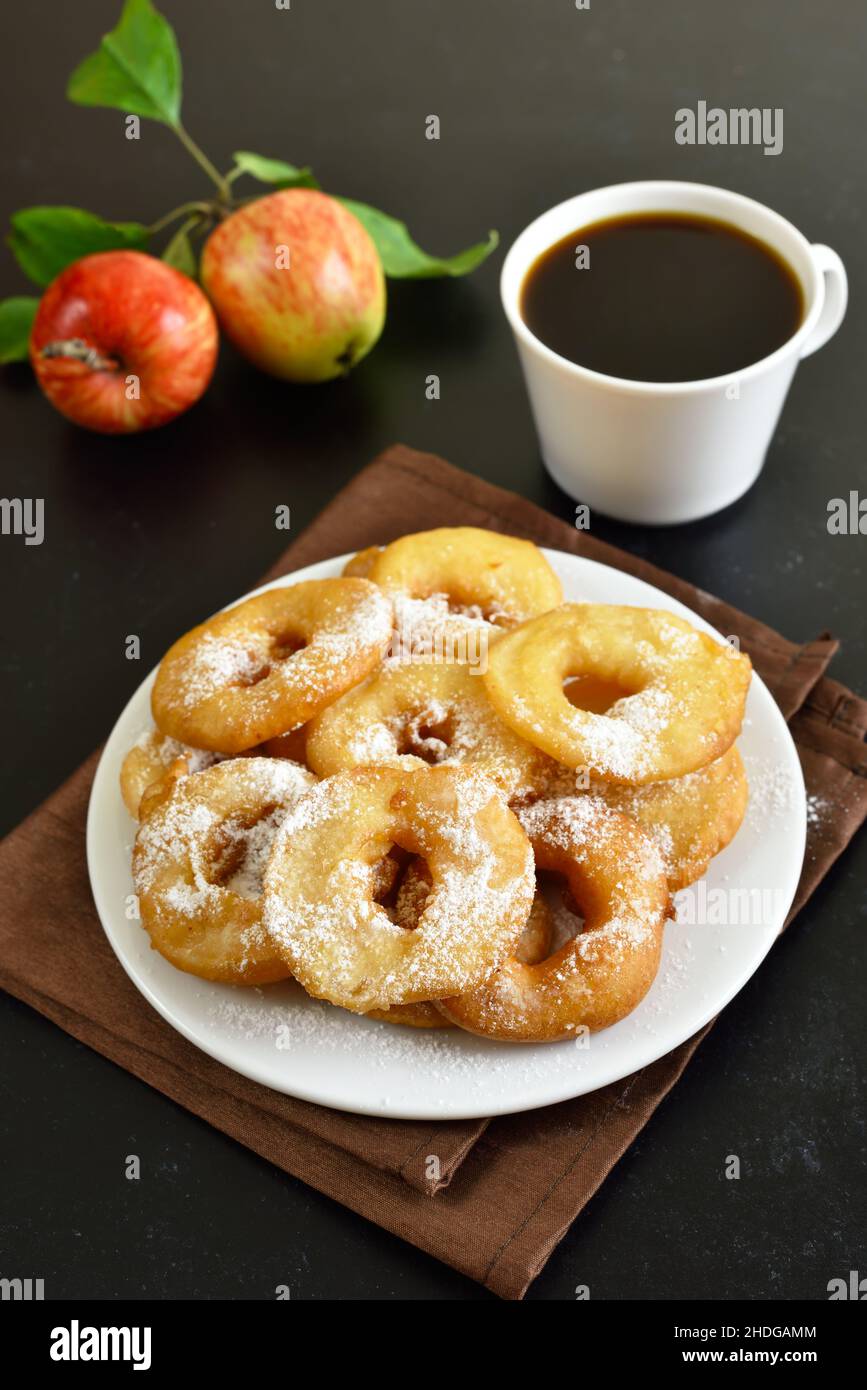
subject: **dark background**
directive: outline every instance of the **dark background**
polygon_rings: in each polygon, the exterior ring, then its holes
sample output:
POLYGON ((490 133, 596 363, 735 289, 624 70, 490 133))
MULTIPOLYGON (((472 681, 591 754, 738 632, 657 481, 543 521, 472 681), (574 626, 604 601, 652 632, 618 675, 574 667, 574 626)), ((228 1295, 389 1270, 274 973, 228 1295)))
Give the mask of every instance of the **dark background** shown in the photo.
MULTIPOLYGON (((864 485, 865 361, 865 9, 860 0, 594 0, 584 13, 569 0, 294 0, 286 13, 267 0, 162 0, 185 57, 185 124, 222 168, 237 147, 312 165, 326 187, 402 215, 425 248, 447 253, 498 227, 504 246, 545 207, 598 184, 652 176, 716 182, 764 201, 841 254, 850 272, 851 308, 839 336, 800 369, 763 475, 751 493, 723 514, 687 528, 649 531, 593 520, 596 533, 672 569, 801 640, 830 627, 844 642, 832 673, 865 692, 863 538, 827 535, 827 500, 864 485), (673 112, 697 103, 785 108, 784 153, 773 159, 757 148, 676 146, 673 112), (439 143, 424 139, 424 118, 435 112, 443 125, 439 143)), ((346 382, 301 390, 258 376, 224 345, 215 384, 193 412, 157 434, 113 442, 69 427, 44 401, 23 366, 0 379, 4 495, 46 498, 46 541, 39 548, 1 537, 4 759, 2 829, 11 828, 104 738, 133 688, 179 632, 250 587, 284 547, 273 507, 289 503, 297 532, 362 464, 395 439, 435 452, 570 517, 573 505, 543 474, 497 284, 502 251, 467 281, 392 285, 387 331, 375 352, 346 382), (142 636, 142 665, 124 660, 126 634, 142 636), (424 378, 441 375, 442 400, 425 401, 424 378)), ((568 1298, 585 1282, 594 1299, 825 1298, 828 1279, 867 1267, 864 1245, 863 944, 865 841, 862 836, 722 1019, 682 1080, 557 1250, 529 1297, 568 1298), (742 1157, 741 1181, 723 1179, 726 1155, 742 1157)), ((487 1298, 475 1285, 283 1175, 5 996, 0 1001, 2 1180, 0 1184, 0 1275, 44 1276, 48 1297, 270 1298, 280 1282, 300 1298, 487 1298), (143 1181, 124 1180, 123 1156, 142 1155, 143 1181)), ((126 141, 122 113, 71 108, 62 97, 68 73, 118 17, 120 0, 76 0, 76 5, 2 7, 2 214, 32 203, 74 203, 113 218, 149 220, 206 188, 169 130, 144 122, 139 143, 126 141)), ((29 292, 7 252, 0 291, 29 292)))

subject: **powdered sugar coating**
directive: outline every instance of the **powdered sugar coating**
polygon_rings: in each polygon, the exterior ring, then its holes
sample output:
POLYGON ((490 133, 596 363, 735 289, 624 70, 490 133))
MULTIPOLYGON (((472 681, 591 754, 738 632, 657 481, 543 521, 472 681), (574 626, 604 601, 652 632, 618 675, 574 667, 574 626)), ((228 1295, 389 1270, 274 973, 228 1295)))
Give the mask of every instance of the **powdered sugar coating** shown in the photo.
POLYGON ((478 605, 453 606, 446 593, 435 593, 421 599, 397 589, 392 595, 394 610, 394 631, 385 659, 386 667, 429 658, 450 662, 460 662, 476 667, 486 666, 488 643, 497 636, 498 622, 506 620, 507 615, 495 607, 487 617, 478 605))
POLYGON ((195 773, 221 760, 223 755, 200 749, 182 743, 155 730, 145 730, 138 737, 135 746, 153 756, 162 767, 167 769, 175 760, 182 758, 186 762, 189 773, 195 773))

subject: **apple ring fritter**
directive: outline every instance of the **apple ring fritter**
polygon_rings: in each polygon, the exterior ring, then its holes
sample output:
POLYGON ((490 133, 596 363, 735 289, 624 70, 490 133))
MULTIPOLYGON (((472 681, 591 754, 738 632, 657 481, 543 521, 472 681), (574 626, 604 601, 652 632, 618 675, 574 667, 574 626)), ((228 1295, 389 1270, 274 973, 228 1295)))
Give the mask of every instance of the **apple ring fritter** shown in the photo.
POLYGON ((734 744, 722 757, 695 772, 679 778, 632 787, 600 782, 585 791, 575 787, 575 771, 552 763, 553 772, 541 785, 541 798, 548 799, 579 794, 599 795, 608 805, 635 818, 656 842, 663 857, 672 893, 694 882, 704 874, 711 860, 729 844, 739 829, 746 811, 749 791, 744 765, 738 747, 734 744))
POLYGON ((440 528, 405 536, 385 547, 369 566, 368 577, 389 591, 401 591, 418 600, 444 594, 455 609, 465 608, 499 626, 508 627, 550 609, 562 601, 561 583, 542 553, 533 543, 475 527, 440 528))
POLYGON ((519 734, 567 766, 585 768, 593 778, 634 786, 682 776, 714 761, 730 747, 740 731, 752 666, 747 656, 699 631, 681 617, 659 610, 596 604, 565 604, 503 635, 491 649, 484 679, 491 699, 503 719, 519 734), (601 714, 574 706, 564 691, 564 682, 579 675, 615 682, 629 693, 601 714))
POLYGON ((607 804, 633 817, 656 841, 665 865, 671 892, 675 893, 703 876, 713 858, 731 842, 740 827, 746 811, 749 789, 742 758, 734 745, 721 757, 704 768, 680 778, 633 788, 608 786, 600 792, 607 804))
POLYGON ((384 666, 366 682, 342 696, 310 723, 306 747, 309 764, 321 777, 368 763, 410 768, 428 764, 444 765, 471 764, 495 782, 509 798, 527 795, 537 788, 550 761, 539 750, 509 729, 489 700, 482 677, 464 665, 426 661, 384 666))
POLYGON ((509 953, 527 921, 534 893, 532 855, 525 833, 493 784, 474 770, 440 767, 408 770, 367 766, 320 781, 282 824, 265 878, 264 921, 289 970, 311 994, 359 1013, 443 997, 480 983, 509 953), (395 845, 426 860, 433 884, 415 930, 403 931, 374 898, 371 870, 395 845))
POLYGON ((184 760, 184 772, 196 772, 210 766, 219 759, 219 755, 193 748, 154 730, 142 735, 126 755, 121 768, 120 779, 120 789, 126 807, 133 819, 138 819, 143 795, 151 785, 161 780, 179 760, 184 760))
POLYGON ((154 948, 176 967, 201 978, 235 984, 260 984, 286 978, 290 973, 262 925, 261 885, 271 845, 282 818, 316 782, 314 776, 294 763, 280 759, 242 758, 226 761, 170 784, 139 827, 133 855, 133 875, 142 921, 154 948))
POLYGON ((580 1029, 600 1030, 627 1016, 643 998, 657 974, 670 898, 663 865, 656 846, 635 821, 606 805, 600 798, 586 796, 538 802, 518 813, 533 846, 537 868, 562 873, 584 920, 584 928, 551 956, 533 965, 511 958, 480 987, 437 1005, 448 1019, 471 1032, 505 1041, 542 1042, 571 1037, 580 1029))
POLYGON ((374 585, 358 577, 307 581, 258 594, 192 630, 172 646, 160 665, 152 695, 153 717, 162 732, 194 746, 228 754, 238 754, 308 721, 334 699, 366 677, 378 664, 391 636, 393 616, 391 601, 374 585))

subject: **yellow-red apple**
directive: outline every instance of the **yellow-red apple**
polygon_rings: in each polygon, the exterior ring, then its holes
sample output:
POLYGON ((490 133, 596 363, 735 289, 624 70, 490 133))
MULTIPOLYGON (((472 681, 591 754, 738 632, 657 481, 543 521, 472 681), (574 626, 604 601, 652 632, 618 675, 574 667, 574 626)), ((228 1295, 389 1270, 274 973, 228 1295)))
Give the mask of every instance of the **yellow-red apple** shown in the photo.
POLYGON ((201 281, 217 312, 222 330, 244 356, 265 372, 293 382, 321 382, 344 374, 371 350, 381 333, 385 315, 385 281, 377 249, 362 223, 338 201, 314 189, 283 190, 255 201, 227 217, 209 237, 202 256, 201 281))
POLYGON ((30 338, 30 358, 39 383, 48 400, 68 419, 91 430, 109 434, 130 433, 161 426, 178 416, 201 397, 212 376, 218 350, 218 331, 213 311, 203 292, 191 279, 154 257, 135 251, 108 251, 84 257, 67 267, 47 288, 38 308, 30 338))

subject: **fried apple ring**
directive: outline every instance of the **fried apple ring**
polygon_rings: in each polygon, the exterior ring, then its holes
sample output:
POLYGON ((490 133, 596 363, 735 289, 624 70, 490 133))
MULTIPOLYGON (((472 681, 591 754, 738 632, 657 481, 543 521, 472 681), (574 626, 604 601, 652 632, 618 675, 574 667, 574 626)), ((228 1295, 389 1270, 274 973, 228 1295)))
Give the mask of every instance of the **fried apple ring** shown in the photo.
POLYGON ((306 722, 335 698, 367 676, 378 663, 392 633, 392 604, 380 590, 362 578, 344 578, 307 581, 266 591, 205 622, 177 641, 162 660, 152 694, 153 718, 162 732, 197 747, 235 755, 306 722))
POLYGON ((537 787, 550 761, 532 745, 517 735, 502 720, 488 698, 482 679, 466 666, 425 661, 402 665, 389 663, 364 683, 344 695, 310 723, 306 748, 310 766, 322 777, 367 764, 412 768, 427 764, 446 765, 473 764, 511 798, 527 795, 537 787))
MULTIPOLYGON (((608 805, 633 817, 654 839, 662 855, 672 894, 694 882, 704 874, 711 860, 729 844, 738 831, 746 811, 749 789, 743 762, 737 746, 733 745, 722 757, 695 772, 682 777, 635 787, 598 782, 592 793, 601 797, 608 805)), ((541 799, 548 799, 574 795, 586 789, 576 786, 575 771, 553 763, 554 772, 541 783, 541 799)))
POLYGON ((317 784, 282 824, 265 878, 264 919, 275 946, 307 992, 358 1013, 444 997, 479 984, 507 956, 528 918, 534 890, 532 852, 523 830, 491 782, 465 769, 367 767, 340 774, 317 784), (371 869, 395 845, 426 860, 434 883, 414 931, 403 931, 373 897, 371 869), (454 980, 472 982, 455 989, 454 980))
POLYGON ((726 752, 740 731, 751 673, 749 657, 695 629, 681 617, 659 610, 592 604, 565 604, 506 634, 491 648, 485 681, 491 700, 504 720, 518 733, 570 768, 581 767, 605 782, 638 785, 683 776, 708 764, 726 752), (578 675, 614 682, 630 692, 601 714, 575 707, 564 692, 564 682, 578 675))
POLYGON ((138 819, 143 795, 152 784, 160 781, 179 760, 183 760, 185 772, 199 771, 213 764, 219 756, 183 744, 156 731, 152 731, 142 734, 123 760, 120 775, 120 789, 125 806, 134 819, 138 819))
MULTIPOLYGON (((416 927, 431 887, 431 878, 423 860, 414 859, 407 867, 398 889, 394 909, 390 914, 395 922, 405 930, 412 930, 416 927)), ((532 904, 529 917, 514 949, 514 957, 529 964, 543 959, 549 954, 553 933, 553 922, 550 909, 542 894, 537 891, 532 904)), ((434 1003, 420 1002, 412 1004, 395 1005, 385 1010, 372 1010, 365 1016, 385 1022, 420 1028, 444 1028, 452 1026, 434 1003)))
POLYGON ((584 917, 584 929, 546 960, 530 965, 511 958, 481 987, 437 1004, 448 1019, 471 1032, 505 1041, 542 1042, 572 1037, 579 1029, 602 1030, 628 1015, 646 994, 658 971, 665 920, 671 906, 663 864, 655 845, 636 822, 607 806, 601 799, 587 796, 540 802, 518 813, 532 843, 538 868, 562 873, 584 917))
POLYGON ((671 892, 675 893, 703 876, 711 860, 727 846, 737 833, 746 812, 749 790, 743 762, 737 747, 733 746, 723 756, 704 768, 680 778, 635 788, 608 786, 600 792, 608 805, 634 818, 656 842, 663 858, 671 892))
POLYGON ((445 594, 454 609, 466 608, 500 626, 509 627, 549 609, 563 601, 561 583, 540 550, 531 542, 474 527, 438 528, 402 537, 384 548, 372 563, 367 577, 388 590, 404 592, 417 600, 445 594))
POLYGON ((235 984, 262 984, 286 978, 290 972, 263 928, 260 893, 266 859, 280 818, 316 783, 313 775, 291 762, 276 759, 244 758, 224 761, 194 775, 169 783, 139 828, 133 856, 133 875, 142 921, 154 948, 176 967, 201 978, 235 984))

